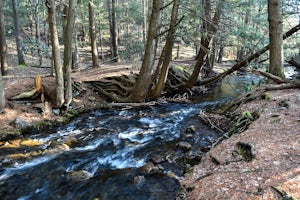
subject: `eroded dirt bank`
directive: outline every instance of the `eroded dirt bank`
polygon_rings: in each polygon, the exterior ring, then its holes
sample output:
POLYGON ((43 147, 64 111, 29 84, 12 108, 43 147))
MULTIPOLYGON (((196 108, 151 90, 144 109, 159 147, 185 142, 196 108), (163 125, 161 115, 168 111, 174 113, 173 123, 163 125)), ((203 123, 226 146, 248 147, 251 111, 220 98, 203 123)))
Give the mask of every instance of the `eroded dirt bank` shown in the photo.
POLYGON ((208 152, 202 159, 201 163, 193 168, 193 172, 187 175, 181 183, 187 194, 186 199, 196 200, 207 199, 282 199, 285 197, 293 197, 293 199, 300 199, 300 89, 293 89, 289 90, 281 90, 269 92, 270 100, 257 99, 243 105, 240 109, 243 111, 259 111, 260 117, 251 124, 247 130, 226 140, 208 152), (252 150, 255 156, 253 160, 249 162, 233 156, 237 142, 242 142, 252 146, 252 150))

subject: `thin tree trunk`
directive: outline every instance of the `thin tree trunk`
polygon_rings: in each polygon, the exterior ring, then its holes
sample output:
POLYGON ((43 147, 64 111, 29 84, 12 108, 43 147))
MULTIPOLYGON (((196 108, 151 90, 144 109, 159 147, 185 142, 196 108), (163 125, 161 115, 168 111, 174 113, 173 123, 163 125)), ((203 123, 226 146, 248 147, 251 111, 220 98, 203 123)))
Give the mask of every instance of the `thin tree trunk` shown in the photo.
POLYGON ((59 43, 57 30, 56 19, 56 7, 55 0, 46 0, 46 4, 48 9, 48 20, 49 24, 50 36, 52 47, 52 57, 55 69, 56 81, 56 105, 57 107, 61 107, 63 105, 64 101, 64 84, 63 71, 63 67, 61 61, 59 43))
POLYGON ((95 23, 94 20, 94 12, 93 5, 94 7, 93 1, 89 1, 89 28, 90 36, 92 57, 93 67, 95 68, 100 66, 99 64, 98 57, 98 53, 96 41, 95 23))
POLYGON ((16 0, 12 0, 13 14, 14 26, 15 30, 15 34, 17 49, 18 61, 19 65, 25 65, 25 62, 23 54, 21 41, 20 38, 20 30, 18 14, 17 2, 16 0))
POLYGON ((74 25, 75 10, 76 8, 77 0, 69 0, 69 4, 67 20, 65 36, 64 41, 64 62, 63 66, 64 76, 65 86, 64 84, 65 90, 65 100, 64 105, 68 110, 69 105, 72 101, 72 83, 71 76, 72 56, 72 44, 74 25))
MULTIPOLYGON (((169 31, 167 36, 167 40, 163 49, 162 54, 160 59, 162 59, 162 66, 160 71, 160 75, 157 83, 151 95, 151 99, 157 99, 161 94, 163 90, 168 73, 169 65, 172 58, 172 51, 175 39, 176 25, 178 18, 178 13, 180 2, 179 0, 174 0, 173 3, 172 13, 169 27, 169 31)), ((157 67, 160 68, 160 66, 157 67)))
POLYGON ((75 22, 74 34, 72 35, 74 35, 73 40, 74 38, 74 51, 72 53, 72 69, 78 68, 79 62, 78 44, 78 40, 77 39, 78 37, 76 27, 77 27, 75 22))
POLYGON ((0 73, 0 113, 1 113, 5 106, 5 95, 3 83, 2 76, 0 73))
POLYGON ((281 4, 282 4, 281 0, 268 0, 268 11, 269 29, 270 51, 270 65, 269 72, 274 75, 283 78, 285 78, 283 67, 284 56, 283 55, 283 49, 282 40, 283 42, 282 34, 283 34, 282 30, 283 26, 282 19, 281 4))
MULTIPOLYGON (((197 61, 192 74, 188 80, 185 85, 185 88, 192 88, 192 87, 197 81, 200 72, 204 62, 207 55, 207 51, 209 50, 209 45, 213 35, 216 33, 218 24, 219 24, 221 14, 221 10, 223 5, 224 0, 220 0, 220 1, 217 6, 216 11, 213 18, 211 23, 208 21, 204 20, 203 22, 203 26, 204 30, 203 31, 203 35, 201 38, 201 47, 198 56, 197 61)), ((210 0, 205 0, 204 2, 205 6, 210 5, 210 0)), ((205 8, 206 11, 210 10, 210 6, 205 8)), ((208 14, 207 12, 206 15, 208 14)))
POLYGON ((146 100, 149 89, 151 82, 151 74, 152 68, 151 63, 155 54, 156 49, 155 48, 155 38, 157 35, 158 26, 158 22, 160 10, 160 0, 153 0, 152 12, 150 17, 148 33, 147 41, 143 60, 142 65, 138 79, 134 87, 133 93, 132 96, 132 101, 135 102, 143 102, 146 100))
POLYGON ((118 62, 119 58, 118 48, 118 33, 117 26, 116 15, 115 4, 115 0, 107 0, 108 13, 109 17, 110 34, 112 50, 112 57, 114 62, 118 62))
POLYGON ((4 76, 8 73, 8 69, 7 52, 6 38, 5 31, 5 26, 4 15, 3 4, 3 0, 0 0, 0 54, 1 66, 1 70, 2 76, 4 76))
POLYGON ((147 14, 148 8, 148 0, 142 0, 143 4, 143 44, 146 44, 147 36, 147 27, 148 13, 147 14))
MULTIPOLYGON (((38 50, 39 62, 39 66, 40 68, 42 64, 43 54, 42 56, 41 45, 41 41, 40 26, 39 9, 39 0, 36 0, 35 7, 35 18, 36 34, 36 40, 38 44, 38 50)), ((12 0, 14 1, 16 0, 12 0)))
POLYGON ((104 56, 103 45, 102 32, 101 27, 101 23, 99 26, 99 41, 100 49, 101 59, 104 60, 104 56))

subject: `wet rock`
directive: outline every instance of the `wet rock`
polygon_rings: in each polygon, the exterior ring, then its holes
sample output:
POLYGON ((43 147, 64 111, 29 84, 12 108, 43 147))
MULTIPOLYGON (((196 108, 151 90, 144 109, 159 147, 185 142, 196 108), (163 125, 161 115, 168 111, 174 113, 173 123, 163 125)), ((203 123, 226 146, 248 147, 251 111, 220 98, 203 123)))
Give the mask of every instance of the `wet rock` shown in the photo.
POLYGON ((54 153, 60 151, 69 150, 70 148, 67 144, 61 143, 59 143, 55 141, 51 141, 48 146, 45 152, 52 153, 54 153))
POLYGON ((161 174, 163 171, 163 167, 162 167, 159 165, 155 165, 151 162, 148 162, 142 167, 141 168, 145 173, 150 174, 161 174))
POLYGON ((139 187, 140 189, 141 185, 142 187, 145 182, 145 177, 143 176, 138 176, 134 177, 134 183, 138 189, 139 187))
POLYGON ((64 145, 65 144, 71 148, 72 148, 76 147, 79 143, 79 141, 74 139, 70 139, 66 141, 65 141, 64 145))
POLYGON ((74 171, 67 174, 67 180, 70 181, 79 181, 86 180, 92 177, 92 174, 87 171, 83 170, 78 170, 80 171, 74 171))
POLYGON ((192 149, 192 145, 190 143, 186 142, 182 141, 184 142, 179 142, 178 145, 179 148, 185 151, 188 151, 192 149))
POLYGON ((199 163, 201 160, 203 153, 204 152, 198 151, 200 152, 189 151, 185 154, 186 162, 189 164, 193 166, 199 163))
POLYGON ((9 123, 11 125, 18 129, 26 128, 32 125, 26 121, 22 118, 20 117, 16 117, 13 121, 9 123))
POLYGON ((186 129, 186 133, 195 133, 196 132, 196 128, 192 125, 188 126, 186 129))
POLYGON ((43 143, 38 141, 32 140, 28 139, 30 140, 25 140, 20 143, 21 145, 29 147, 38 146, 42 145, 43 143))
POLYGON ((155 164, 159 164, 167 160, 166 159, 166 158, 162 156, 158 155, 155 156, 149 160, 155 164))
POLYGON ((194 135, 193 137, 193 134, 186 134, 185 137, 187 139, 193 139, 194 135))

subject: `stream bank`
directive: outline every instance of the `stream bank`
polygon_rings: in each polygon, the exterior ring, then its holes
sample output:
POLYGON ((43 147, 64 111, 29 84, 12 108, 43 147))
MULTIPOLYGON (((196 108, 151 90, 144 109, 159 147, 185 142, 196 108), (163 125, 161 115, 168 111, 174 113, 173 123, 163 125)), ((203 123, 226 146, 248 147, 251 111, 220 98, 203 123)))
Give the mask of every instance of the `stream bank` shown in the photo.
POLYGON ((249 126, 247 130, 237 135, 231 137, 215 147, 202 157, 201 163, 193 167, 193 172, 188 175, 180 182, 185 191, 185 199, 195 200, 196 199, 254 199, 281 199, 289 197, 295 199, 300 199, 300 99, 300 89, 291 89, 289 90, 280 90, 268 92, 270 100, 257 99, 241 106, 238 110, 241 112, 247 111, 258 112, 260 117, 249 126), (254 155, 254 159, 249 162, 233 156, 237 142, 242 142, 251 145, 254 155))

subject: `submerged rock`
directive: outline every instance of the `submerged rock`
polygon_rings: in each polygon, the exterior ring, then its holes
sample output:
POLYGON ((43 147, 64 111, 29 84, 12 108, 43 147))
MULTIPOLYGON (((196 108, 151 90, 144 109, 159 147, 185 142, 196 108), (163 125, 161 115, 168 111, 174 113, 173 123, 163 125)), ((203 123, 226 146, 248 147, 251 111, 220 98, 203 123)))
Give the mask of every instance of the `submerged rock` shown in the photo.
POLYGON ((167 160, 166 159, 166 158, 162 156, 158 155, 155 156, 149 160, 155 164, 159 164, 167 160))
POLYGON ((188 151, 192 149, 192 145, 190 143, 186 142, 182 141, 184 142, 179 142, 178 145, 179 148, 185 151, 188 151))
POLYGON ((74 171, 67 174, 67 180, 70 181, 79 181, 86 180, 92 177, 91 173, 87 171, 83 170, 78 170, 80 171, 74 171))

